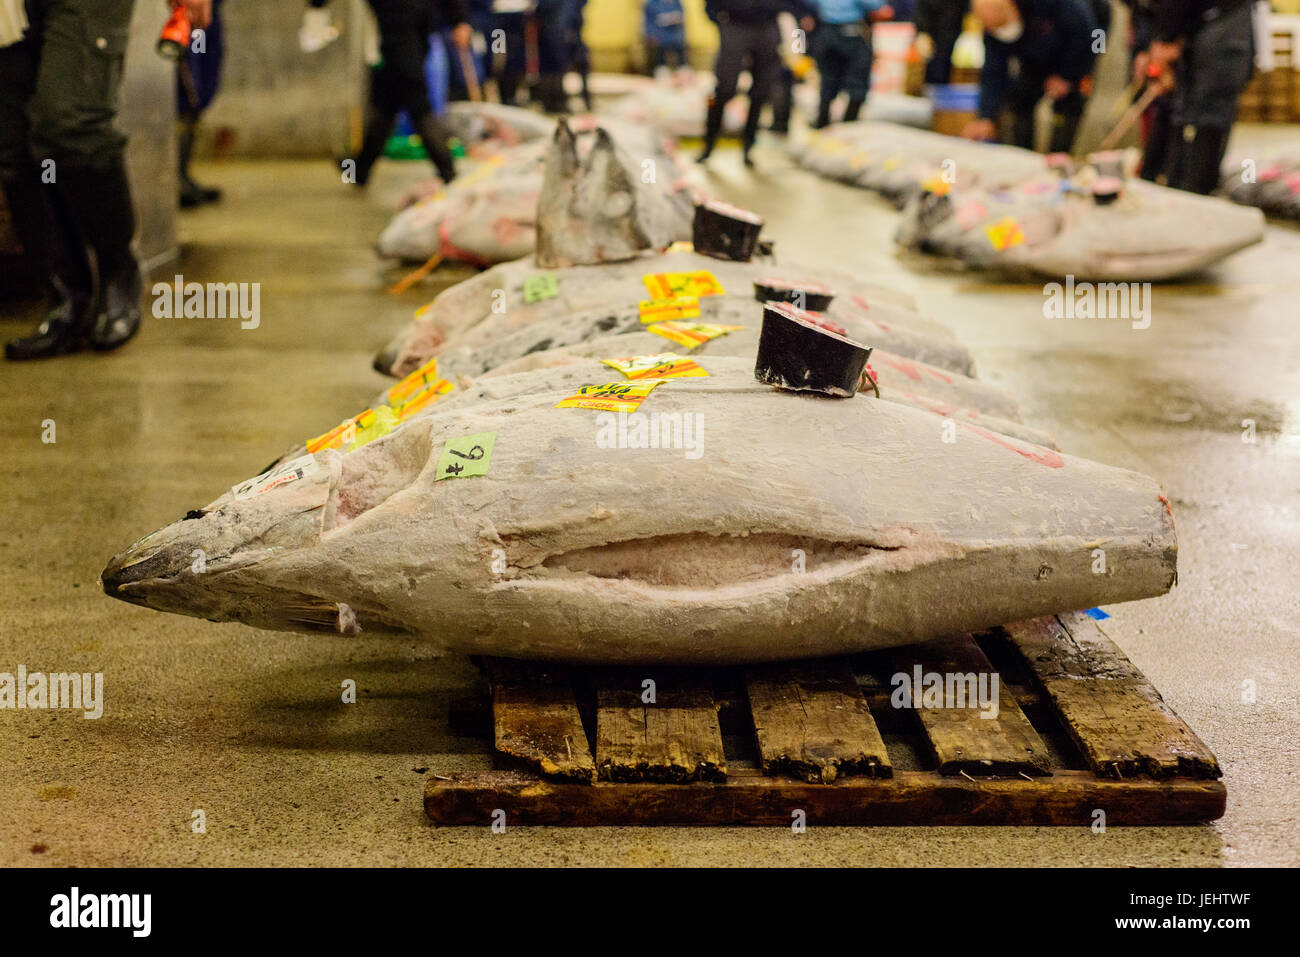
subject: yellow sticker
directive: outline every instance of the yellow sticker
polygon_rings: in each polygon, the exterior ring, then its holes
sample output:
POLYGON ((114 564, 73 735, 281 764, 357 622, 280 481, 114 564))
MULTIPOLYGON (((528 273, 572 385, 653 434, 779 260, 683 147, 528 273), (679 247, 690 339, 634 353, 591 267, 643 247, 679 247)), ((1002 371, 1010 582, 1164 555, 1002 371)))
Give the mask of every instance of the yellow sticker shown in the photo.
POLYGON ((428 384, 422 389, 400 404, 393 407, 399 421, 403 421, 430 405, 454 390, 454 384, 444 379, 439 379, 428 384))
POLYGON ((1023 231, 1017 221, 1012 217, 1008 216, 997 222, 986 226, 985 232, 995 250, 1002 251, 1023 243, 1025 239, 1023 231))
POLYGON ((711 272, 702 270, 691 272, 656 273, 643 275, 643 281, 652 299, 661 300, 685 296, 700 297, 723 294, 724 290, 721 284, 711 272))
POLYGON ((694 252, 694 246, 692 241, 683 241, 679 240, 672 243, 666 250, 667 253, 689 253, 694 252))
POLYGON ((923 190, 939 196, 947 195, 951 189, 951 183, 944 178, 942 174, 938 174, 923 181, 921 184, 923 190))
POLYGON ((654 388, 663 383, 661 379, 647 379, 634 382, 619 382, 585 386, 576 393, 560 401, 555 408, 582 408, 613 412, 633 412, 654 388))
POLYGON ((386 401, 389 405, 396 406, 400 405, 416 394, 424 390, 427 385, 438 380, 437 367, 437 361, 435 357, 402 379, 388 390, 385 396, 386 401))
POLYGON ((327 449, 336 449, 345 452, 353 451, 391 432, 400 422, 397 413, 385 404, 365 411, 341 423, 333 429, 307 442, 306 446, 307 452, 314 453, 327 449))
POLYGON ((639 301, 639 312, 642 323, 649 323, 677 319, 695 318, 700 316, 699 296, 676 296, 671 298, 639 301))
POLYGON ((662 353, 631 357, 604 359, 600 361, 624 374, 629 379, 636 379, 690 377, 701 377, 709 375, 695 360, 672 353, 662 353))
POLYGON ((711 340, 729 332, 746 328, 739 325, 728 325, 682 321, 667 321, 647 326, 647 330, 668 339, 673 342, 686 348, 693 349, 711 340))

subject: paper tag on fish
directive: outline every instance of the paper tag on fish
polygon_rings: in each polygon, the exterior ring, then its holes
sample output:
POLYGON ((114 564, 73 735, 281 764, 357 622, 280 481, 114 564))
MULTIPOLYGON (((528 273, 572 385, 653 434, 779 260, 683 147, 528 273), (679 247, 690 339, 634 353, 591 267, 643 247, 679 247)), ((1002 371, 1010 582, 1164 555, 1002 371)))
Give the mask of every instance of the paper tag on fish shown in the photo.
POLYGON ((644 323, 650 323, 676 319, 687 319, 700 317, 700 305, 698 296, 677 296, 671 298, 639 301, 640 320, 644 323))
POLYGON ((558 296, 558 280, 555 272, 544 272, 527 277, 524 282, 524 303, 533 303, 558 296))
POLYGON ((385 399, 388 404, 395 408, 400 406, 427 388, 429 384, 439 381, 437 370, 437 361, 435 357, 391 387, 385 395, 385 399))
POLYGON ((306 442, 307 452, 314 453, 326 449, 332 449, 348 452, 353 451, 391 432, 401 422, 397 412, 385 404, 365 411, 343 422, 328 432, 306 442))
POLYGON ((679 240, 674 242, 667 247, 666 253, 689 253, 694 252, 694 247, 693 242, 679 240))
POLYGON ((647 326, 647 330, 668 339, 673 342, 686 348, 693 349, 711 340, 729 332, 746 328, 739 325, 728 325, 682 321, 666 321, 647 326))
POLYGON ((903 161, 901 157, 896 156, 888 158, 881 164, 881 168, 885 171, 892 171, 900 167, 903 161))
POLYGON ((1023 243, 1025 238, 1022 229, 1016 220, 1010 216, 985 227, 985 232, 995 250, 1002 251, 1023 243))
POLYGON ((662 300, 685 296, 700 297, 723 294, 724 290, 721 284, 710 271, 701 270, 692 272, 656 273, 643 275, 643 282, 653 300, 662 300))
POLYGON ((313 475, 320 468, 313 455, 307 454, 271 469, 263 474, 240 483, 232 487, 232 492, 235 498, 247 498, 263 494, 271 490, 313 475))
POLYGON ((405 401, 393 407, 399 421, 404 421, 415 414, 454 390, 454 384, 444 379, 439 379, 426 385, 418 392, 405 401))
POLYGON ((584 386, 575 394, 564 399, 554 407, 558 408, 584 408, 612 412, 633 412, 654 388, 663 383, 661 379, 632 381, 584 386))
POLYGON ((443 449, 438 463, 435 481, 451 478, 460 478, 487 475, 497 432, 475 434, 449 439, 443 449))
POLYGON ((682 377, 705 377, 709 374, 692 359, 671 353, 664 353, 631 357, 603 359, 602 363, 611 367, 622 373, 629 379, 660 379, 682 377))

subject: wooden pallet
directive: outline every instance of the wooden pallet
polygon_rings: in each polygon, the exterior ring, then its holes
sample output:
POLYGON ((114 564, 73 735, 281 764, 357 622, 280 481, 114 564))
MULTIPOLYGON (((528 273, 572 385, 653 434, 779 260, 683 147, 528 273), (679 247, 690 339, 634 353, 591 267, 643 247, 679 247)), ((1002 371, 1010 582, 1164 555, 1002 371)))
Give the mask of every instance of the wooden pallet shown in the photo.
POLYGON ((1216 759, 1089 616, 1074 613, 1019 623, 979 636, 963 636, 861 656, 739 669, 569 668, 495 659, 484 662, 492 699, 460 704, 453 719, 491 732, 499 770, 429 778, 425 811, 436 824, 488 824, 502 811, 511 825, 790 825, 801 811, 810 825, 1094 824, 1100 809, 1108 825, 1193 824, 1221 817, 1227 794, 1216 759), (920 673, 998 675, 997 715, 985 719, 975 707, 896 708, 894 674, 914 675, 920 673))

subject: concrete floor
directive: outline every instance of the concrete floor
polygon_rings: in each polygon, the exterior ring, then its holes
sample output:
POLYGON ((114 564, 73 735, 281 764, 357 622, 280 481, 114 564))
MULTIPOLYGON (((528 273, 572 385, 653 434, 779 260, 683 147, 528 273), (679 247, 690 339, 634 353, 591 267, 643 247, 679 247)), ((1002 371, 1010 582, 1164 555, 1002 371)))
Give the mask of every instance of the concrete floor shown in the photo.
MULTIPOLYGON (((1243 865, 1300 863, 1300 707, 1300 342, 1294 316, 1300 293, 1300 232, 1271 227, 1267 241, 1195 281, 1155 288, 1152 326, 1140 332, 1117 320, 1044 320, 1040 284, 1000 284, 897 257, 890 239, 895 214, 871 195, 811 178, 769 146, 752 173, 730 152, 718 154, 709 177, 716 192, 763 212, 784 256, 849 267, 909 290, 973 348, 983 376, 1016 392, 1030 422, 1053 431, 1068 451, 1159 476, 1173 501, 1181 538, 1179 586, 1168 597, 1117 607, 1106 628, 1222 760, 1229 794, 1228 815, 1215 825, 1180 829, 990 828, 812 829, 616 829, 434 828, 421 813, 424 774, 487 767, 484 742, 457 737, 447 726, 447 706, 479 681, 467 660, 433 658, 419 644, 283 634, 162 615, 105 598, 95 580, 108 557, 134 539, 208 501, 288 447, 360 408, 386 381, 368 368, 371 355, 438 287, 468 274, 449 269, 400 298, 381 292, 400 272, 378 263, 369 248, 398 190, 422 170, 387 165, 369 195, 347 192, 325 163, 227 163, 201 171, 228 191, 224 204, 183 218, 185 279, 262 283, 262 325, 242 331, 234 320, 150 320, 136 342, 118 354, 4 367, 0 414, 0 670, 103 671, 108 702, 99 721, 68 712, 0 711, 0 865, 295 864, 1243 865), (358 703, 340 703, 343 680, 357 681, 358 703), (1258 442, 1242 443, 1242 419, 1255 419, 1258 442), (45 419, 56 421, 56 443, 40 441, 45 419), (198 808, 206 816, 206 834, 191 829, 198 808), (1247 679, 1257 686, 1254 704, 1242 701, 1247 679)), ((11 317, 0 323, 5 337, 25 328, 11 317)))

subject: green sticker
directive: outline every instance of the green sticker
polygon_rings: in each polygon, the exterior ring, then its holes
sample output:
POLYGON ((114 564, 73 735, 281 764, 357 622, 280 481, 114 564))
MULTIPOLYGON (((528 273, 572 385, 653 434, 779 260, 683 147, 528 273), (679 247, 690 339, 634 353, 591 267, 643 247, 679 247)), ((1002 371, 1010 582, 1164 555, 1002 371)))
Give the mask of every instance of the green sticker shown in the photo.
POLYGON ((448 440, 441 454, 437 468, 436 480, 487 475, 494 443, 497 433, 491 432, 463 436, 448 440))
POLYGON ((545 272, 529 276, 524 283, 524 299, 526 303, 533 303, 558 296, 558 280, 555 272, 545 272))

